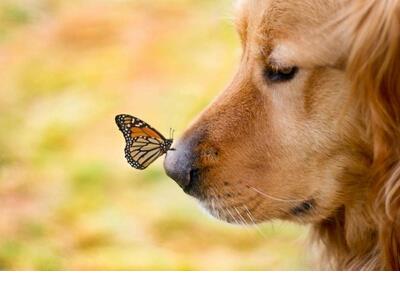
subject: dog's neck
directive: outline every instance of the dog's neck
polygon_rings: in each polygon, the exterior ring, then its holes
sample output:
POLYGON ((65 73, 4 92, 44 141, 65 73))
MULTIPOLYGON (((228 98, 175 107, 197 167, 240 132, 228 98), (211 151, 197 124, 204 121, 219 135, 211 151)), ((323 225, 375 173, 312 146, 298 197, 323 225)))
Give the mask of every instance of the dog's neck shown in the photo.
POLYGON ((313 226, 314 239, 322 246, 322 259, 326 269, 343 270, 377 270, 381 269, 380 253, 378 243, 378 230, 367 214, 365 205, 361 202, 357 203, 352 203, 341 207, 330 217, 313 226))

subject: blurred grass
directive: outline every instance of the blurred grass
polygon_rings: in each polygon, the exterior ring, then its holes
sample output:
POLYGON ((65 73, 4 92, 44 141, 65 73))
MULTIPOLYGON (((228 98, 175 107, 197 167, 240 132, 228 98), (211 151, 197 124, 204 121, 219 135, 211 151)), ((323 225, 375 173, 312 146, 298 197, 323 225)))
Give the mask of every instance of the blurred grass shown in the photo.
POLYGON ((163 173, 161 160, 144 172, 136 172, 129 167, 123 156, 123 139, 114 124, 114 114, 128 112, 137 115, 165 133, 172 127, 180 134, 193 117, 222 89, 232 75, 239 57, 239 44, 230 21, 231 1, 157 0, 72 1, 50 0, 1 0, 0 5, 0 196, 0 270, 125 269, 178 269, 182 270, 215 269, 307 269, 309 265, 302 239, 306 229, 293 225, 278 223, 261 225, 260 229, 236 227, 216 221, 203 213, 192 199, 186 196, 163 173))

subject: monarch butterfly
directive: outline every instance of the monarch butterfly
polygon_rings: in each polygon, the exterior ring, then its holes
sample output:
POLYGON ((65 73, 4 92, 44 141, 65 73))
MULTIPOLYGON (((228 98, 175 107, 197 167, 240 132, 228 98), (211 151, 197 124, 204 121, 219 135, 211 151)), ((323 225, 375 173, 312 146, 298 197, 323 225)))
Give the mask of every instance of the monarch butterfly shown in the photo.
POLYGON ((117 125, 124 136, 126 141, 125 156, 129 164, 136 169, 143 170, 146 168, 158 158, 171 149, 173 139, 167 139, 156 130, 142 120, 127 114, 117 115, 115 119, 117 125))

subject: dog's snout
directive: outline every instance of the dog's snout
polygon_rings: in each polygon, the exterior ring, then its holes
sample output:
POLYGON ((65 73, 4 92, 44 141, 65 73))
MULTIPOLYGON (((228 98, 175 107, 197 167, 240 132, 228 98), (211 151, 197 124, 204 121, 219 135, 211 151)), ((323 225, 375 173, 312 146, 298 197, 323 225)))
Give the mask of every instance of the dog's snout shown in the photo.
POLYGON ((169 151, 164 162, 164 167, 168 176, 178 183, 178 184, 183 190, 187 189, 191 182, 195 168, 193 168, 193 164, 194 158, 193 154, 188 150, 186 146, 182 145, 177 145, 174 151, 169 151))
POLYGON ((198 131, 197 132, 182 138, 174 147, 174 151, 169 151, 164 162, 164 167, 167 175, 173 179, 186 193, 197 197, 201 196, 201 184, 200 180, 203 167, 201 160, 203 147, 199 145, 204 141, 204 132, 198 131))

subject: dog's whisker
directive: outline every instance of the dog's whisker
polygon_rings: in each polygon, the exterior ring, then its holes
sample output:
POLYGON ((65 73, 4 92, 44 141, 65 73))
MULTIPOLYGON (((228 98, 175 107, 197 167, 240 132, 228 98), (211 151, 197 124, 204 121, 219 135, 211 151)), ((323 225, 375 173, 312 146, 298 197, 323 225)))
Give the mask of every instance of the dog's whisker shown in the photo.
POLYGON ((228 207, 226 207, 226 209, 229 214, 234 221, 237 225, 241 225, 240 224, 236 218, 234 216, 228 207))
POLYGON ((248 216, 253 225, 257 225, 256 224, 252 215, 251 214, 250 210, 248 209, 247 205, 244 205, 245 210, 246 208, 246 213, 248 216))
MULTIPOLYGON (((239 210, 236 207, 234 208, 236 212, 240 218, 243 226, 246 230, 249 233, 253 232, 250 230, 248 221, 243 217, 239 210)), ((258 227, 257 228, 258 230, 258 227)))
POLYGON ((217 206, 217 214, 218 218, 222 220, 226 220, 226 213, 223 207, 219 202, 215 201, 215 203, 217 206))
POLYGON ((249 225, 248 224, 244 217, 243 217, 239 211, 235 206, 234 209, 238 215, 241 220, 242 224, 245 226, 249 225))
POLYGON ((265 239, 267 239, 267 238, 264 232, 259 228, 258 224, 256 224, 252 215, 250 211, 247 206, 248 205, 244 205, 244 207, 246 210, 247 215, 255 228, 256 228, 257 232, 265 239))
MULTIPOLYGON (((304 197, 297 199, 290 199, 278 198, 270 195, 254 187, 250 186, 248 187, 253 190, 258 194, 262 196, 273 200, 276 201, 288 203, 292 207, 294 208, 305 201, 307 201, 315 199, 319 197, 320 196, 314 196, 311 198, 302 198, 304 197)), ((286 214, 288 214, 288 212, 289 211, 285 210, 280 209, 286 214)))
MULTIPOLYGON (((248 233, 250 233, 250 229, 248 227, 248 223, 245 219, 241 214, 237 208, 238 207, 233 207, 231 211, 231 209, 228 204, 227 201, 222 198, 220 198, 219 206, 224 210, 227 211, 227 212, 236 224, 244 227, 248 233), (234 210, 238 216, 238 217, 235 216, 233 212, 234 210), (221 207, 224 206, 225 208, 221 207)), ((237 203, 237 201, 233 199, 230 199, 235 203, 237 203)))
POLYGON ((236 218, 232 213, 230 209, 226 207, 226 209, 229 214, 233 220, 237 225, 241 225, 240 224, 236 218))
MULTIPOLYGON (((274 200, 274 201, 283 202, 289 205, 289 209, 291 208, 295 208, 297 205, 307 199, 303 199, 293 200, 285 199, 274 197, 263 192, 254 187, 249 186, 252 190, 256 191, 256 194, 264 197, 267 198, 274 200)), ((282 208, 284 207, 277 207, 275 208, 278 212, 279 211, 285 215, 289 216, 291 215, 288 209, 282 208)))
POLYGON ((214 201, 216 206, 217 206, 217 214, 218 218, 222 220, 227 221, 227 213, 228 213, 226 209, 223 205, 223 202, 218 201, 214 201))
POLYGON ((218 213, 217 212, 215 208, 215 205, 214 200, 215 199, 211 198, 211 205, 212 213, 214 214, 218 213))
POLYGON ((297 200, 285 199, 274 197, 265 193, 254 187, 250 186, 249 186, 250 188, 259 194, 263 196, 273 200, 282 202, 297 203, 303 201, 301 200, 297 200))

